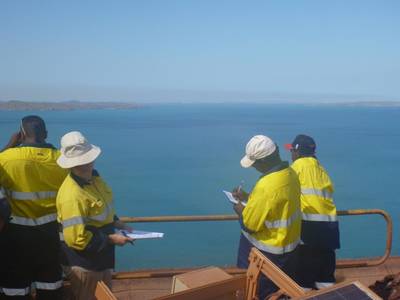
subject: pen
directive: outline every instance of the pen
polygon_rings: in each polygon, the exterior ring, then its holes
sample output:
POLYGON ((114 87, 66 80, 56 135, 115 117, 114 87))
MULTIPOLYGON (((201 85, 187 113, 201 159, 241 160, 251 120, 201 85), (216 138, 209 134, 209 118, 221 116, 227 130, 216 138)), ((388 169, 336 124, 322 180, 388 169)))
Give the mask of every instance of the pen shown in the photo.
POLYGON ((243 179, 240 183, 240 184, 237 190, 238 193, 241 191, 243 183, 244 183, 243 179))
MULTIPOLYGON (((124 230, 121 230, 122 234, 126 237, 129 237, 124 230)), ((131 241, 127 241, 132 245, 134 245, 133 241, 129 240, 131 241)))

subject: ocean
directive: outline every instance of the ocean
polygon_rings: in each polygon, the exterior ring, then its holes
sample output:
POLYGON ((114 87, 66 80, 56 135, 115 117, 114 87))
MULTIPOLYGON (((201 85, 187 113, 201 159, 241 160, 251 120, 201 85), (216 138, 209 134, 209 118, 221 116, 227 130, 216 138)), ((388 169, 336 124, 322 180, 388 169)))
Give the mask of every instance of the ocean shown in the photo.
MULTIPOLYGON (((259 175, 254 169, 242 169, 239 162, 243 155, 246 143, 255 134, 265 134, 275 140, 280 147, 282 159, 289 160, 291 155, 282 147, 286 143, 290 143, 297 134, 304 133, 313 136, 317 143, 317 156, 327 170, 335 184, 336 191, 334 197, 338 209, 379 208, 390 212, 394 222, 394 243, 392 253, 398 256, 400 244, 397 238, 400 208, 398 168, 400 164, 400 108, 386 107, 351 107, 328 105, 274 105, 250 104, 178 104, 150 105, 132 110, 92 110, 80 111, 0 112, 0 144, 4 146, 12 132, 18 131, 21 117, 30 114, 38 114, 45 119, 49 133, 48 141, 59 147, 60 137, 68 131, 79 130, 93 143, 101 147, 103 151, 96 163, 96 168, 113 189, 116 209, 119 216, 153 216, 178 215, 233 214, 232 207, 222 193, 223 188, 229 190, 244 180, 244 189, 250 191, 259 175)), ((236 221, 222 222, 172 223, 146 223, 132 224, 135 229, 165 232, 164 239, 136 241, 134 246, 128 245, 117 250, 117 270, 128 270, 146 268, 179 267, 235 264, 240 228, 236 221)), ((340 217, 341 241, 342 247, 338 252, 338 257, 347 258, 382 255, 385 245, 385 223, 381 216, 359 216, 355 217, 340 217)))

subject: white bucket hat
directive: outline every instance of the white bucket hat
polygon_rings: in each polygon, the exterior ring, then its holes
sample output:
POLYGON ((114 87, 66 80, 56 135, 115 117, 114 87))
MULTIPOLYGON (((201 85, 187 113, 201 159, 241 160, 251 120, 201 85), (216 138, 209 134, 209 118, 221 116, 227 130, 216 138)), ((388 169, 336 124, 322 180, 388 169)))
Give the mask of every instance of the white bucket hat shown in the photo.
POLYGON ((272 154, 276 149, 276 145, 273 140, 266 136, 262 135, 257 135, 252 137, 246 146, 245 155, 240 162, 241 166, 245 168, 250 168, 256 160, 264 158, 272 154))
POLYGON ((88 164, 94 161, 101 153, 101 149, 98 147, 89 143, 87 139, 78 131, 73 131, 64 135, 61 139, 61 156, 57 160, 58 165, 63 168, 71 168, 77 166, 88 164))

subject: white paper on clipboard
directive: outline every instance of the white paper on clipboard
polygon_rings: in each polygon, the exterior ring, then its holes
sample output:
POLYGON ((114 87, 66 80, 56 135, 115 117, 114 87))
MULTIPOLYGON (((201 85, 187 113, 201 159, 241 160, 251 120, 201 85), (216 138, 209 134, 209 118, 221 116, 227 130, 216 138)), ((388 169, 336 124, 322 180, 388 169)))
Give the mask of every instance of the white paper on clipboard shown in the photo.
MULTIPOLYGON (((237 204, 239 201, 232 196, 234 195, 230 192, 223 190, 223 192, 227 197, 230 202, 234 204, 237 204)), ((246 206, 247 203, 243 201, 241 201, 241 204, 245 206, 246 206)))

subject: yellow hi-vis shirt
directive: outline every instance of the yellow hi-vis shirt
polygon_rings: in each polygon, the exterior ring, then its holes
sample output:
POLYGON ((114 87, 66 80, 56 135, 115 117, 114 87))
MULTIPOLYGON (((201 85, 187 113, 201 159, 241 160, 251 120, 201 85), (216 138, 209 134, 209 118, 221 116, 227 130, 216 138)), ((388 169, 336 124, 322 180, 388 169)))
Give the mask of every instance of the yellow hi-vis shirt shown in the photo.
POLYGON ((260 178, 249 196, 248 201, 243 211, 242 216, 243 224, 249 232, 243 231, 244 236, 256 247, 263 251, 274 254, 283 254, 293 251, 300 242, 301 226, 300 195, 300 185, 296 174, 289 166, 279 171, 273 172, 260 178))
POLYGON ((69 173, 59 190, 57 197, 57 203, 58 222, 63 226, 63 237, 66 245, 76 250, 85 250, 93 236, 93 232, 87 229, 93 227, 97 230, 101 231, 102 227, 113 223, 115 214, 113 203, 113 197, 111 189, 107 185, 100 176, 94 176, 90 184, 80 185, 69 173))
POLYGON ((8 149, 0 153, 0 185, 4 187, 11 206, 12 213, 10 223, 28 226, 37 226, 56 221, 56 208, 55 201, 58 189, 68 173, 57 165, 56 161, 60 154, 58 150, 53 147, 49 144, 39 144, 37 145, 22 146, 8 149))
POLYGON ((337 221, 336 207, 333 201, 333 194, 334 190, 332 181, 325 170, 316 158, 312 157, 303 157, 294 161, 291 167, 298 175, 301 186, 301 207, 303 220, 308 221, 314 221, 333 222, 337 221))

